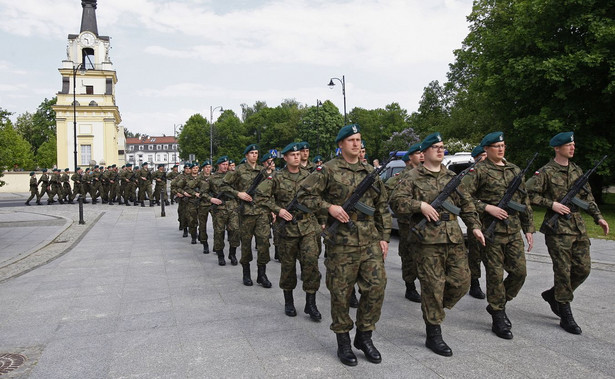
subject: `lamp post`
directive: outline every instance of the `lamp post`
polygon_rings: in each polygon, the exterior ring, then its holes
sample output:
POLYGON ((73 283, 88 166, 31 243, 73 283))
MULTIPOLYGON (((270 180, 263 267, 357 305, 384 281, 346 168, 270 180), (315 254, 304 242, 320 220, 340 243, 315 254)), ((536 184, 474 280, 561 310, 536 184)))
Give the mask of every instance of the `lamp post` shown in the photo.
POLYGON ((216 109, 220 109, 221 112, 225 111, 224 110, 222 106, 220 106, 214 107, 210 106, 210 162, 213 166, 213 113, 216 109))
MULTIPOLYGON (((319 107, 322 106, 322 102, 321 101, 317 99, 316 110, 317 130, 319 129, 318 127, 320 123, 319 112, 319 107)), ((317 142, 317 154, 320 155, 320 131, 318 131, 317 134, 318 135, 317 142)))
POLYGON ((76 77, 77 71, 80 71, 82 74, 85 73, 85 67, 82 62, 77 65, 74 65, 74 61, 72 70, 73 74, 73 116, 74 138, 74 169, 75 173, 78 165, 77 152, 77 132, 76 111, 76 77))
POLYGON ((331 78, 329 83, 328 86, 332 89, 335 85, 334 80, 335 80, 339 81, 342 85, 342 89, 344 104, 344 124, 347 124, 346 100, 345 83, 345 77, 343 74, 342 79, 336 78, 331 78))

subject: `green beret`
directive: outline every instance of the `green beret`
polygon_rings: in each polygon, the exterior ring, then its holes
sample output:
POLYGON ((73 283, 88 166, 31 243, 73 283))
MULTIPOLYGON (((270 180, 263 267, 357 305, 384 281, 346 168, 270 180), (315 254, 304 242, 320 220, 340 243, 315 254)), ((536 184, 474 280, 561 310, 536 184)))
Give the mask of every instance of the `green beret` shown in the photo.
POLYGON ((95 164, 94 169, 99 168, 99 167, 100 166, 96 165, 95 164))
POLYGON ((65 168, 64 171, 67 172, 69 171, 69 168, 65 168))
POLYGON ((498 142, 502 142, 504 141, 503 132, 494 132, 487 134, 482 140, 480 144, 483 147, 491 145, 498 142))
POLYGON ((131 167, 134 165, 132 163, 128 163, 127 162, 126 167, 131 167))
POLYGON ((113 167, 110 165, 106 167, 108 168, 106 169, 110 169, 113 167))
POLYGON ((257 144, 249 144, 245 149, 243 154, 245 155, 252 151, 257 150, 258 152, 259 148, 257 144))
POLYGON ((224 156, 219 157, 216 162, 216 165, 218 165, 225 162, 228 162, 229 160, 228 156, 224 155, 224 156))
POLYGON ((351 124, 345 126, 341 128, 336 138, 336 143, 338 143, 342 140, 350 136, 355 134, 360 133, 360 129, 358 125, 356 124, 351 124))
POLYGON ((43 168, 45 169, 42 169, 43 174, 44 173, 48 171, 47 168, 43 168))
POLYGON ((573 142, 574 142, 574 133, 572 132, 562 132, 553 137, 550 141, 550 146, 552 147, 556 147, 567 144, 573 142))
POLYGON ((275 157, 272 154, 268 153, 267 153, 263 155, 260 160, 260 163, 264 163, 265 162, 269 159, 271 159, 275 157))
POLYGON ((410 146, 410 147, 407 153, 409 155, 410 155, 418 151, 421 151, 421 144, 420 142, 410 146))
POLYGON ((165 164, 160 164, 159 163, 158 168, 164 168, 165 166, 165 164))
POLYGON ((483 146, 479 145, 472 150, 471 155, 474 159, 475 158, 479 155, 485 152, 483 146))
POLYGON ((75 171, 78 171, 82 169, 80 167, 76 167, 75 171))
POLYGON ((313 160, 313 163, 316 163, 324 160, 322 158, 320 155, 316 155, 313 160))
POLYGON ((136 169, 140 168, 138 167, 140 166, 135 164, 134 167, 136 169))
POLYGON ((404 162, 408 162, 410 160, 410 156, 409 152, 407 152, 402 156, 401 160, 404 162))
POLYGON ((442 142, 441 134, 438 131, 427 136, 420 144, 420 151, 424 151, 428 148, 437 143, 442 142))
POLYGON ((310 149, 309 143, 305 141, 298 143, 298 148, 299 150, 310 149))
POLYGON ((86 170, 86 172, 90 171, 90 170, 89 166, 88 168, 86 168, 85 172, 86 170))
POLYGON ((30 171, 30 176, 36 175, 35 174, 35 173, 33 170, 31 173, 30 171))
POLYGON ((185 163, 184 165, 184 169, 188 168, 188 169, 192 168, 192 164, 188 162, 189 163, 185 163))
POLYGON ((365 149, 366 148, 365 145, 365 141, 363 140, 361 140, 361 149, 365 149))
POLYGON ((201 167, 208 166, 206 165, 211 165, 210 161, 209 160, 205 160, 201 165, 201 167))
POLYGON ((172 168, 178 168, 179 167, 176 163, 172 168))
POLYGON ((142 167, 144 167, 148 165, 148 162, 147 161, 142 163, 142 167))
POLYGON ((232 159, 229 159, 229 164, 233 164, 236 162, 232 159))
POLYGON ((117 167, 116 164, 114 164, 110 167, 115 168, 117 167))
POLYGON ((244 158, 238 163, 241 164, 242 164, 246 162, 246 158, 244 158))
POLYGON ((302 143, 298 143, 292 142, 293 143, 289 143, 281 152, 282 155, 284 155, 289 152, 295 152, 301 150, 300 145, 302 143))

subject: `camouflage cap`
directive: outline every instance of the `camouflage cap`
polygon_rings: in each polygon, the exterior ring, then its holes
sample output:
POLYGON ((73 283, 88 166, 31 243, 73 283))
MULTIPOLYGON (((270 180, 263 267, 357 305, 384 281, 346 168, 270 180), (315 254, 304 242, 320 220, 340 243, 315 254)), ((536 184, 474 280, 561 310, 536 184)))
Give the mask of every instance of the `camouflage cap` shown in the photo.
POLYGON ((355 134, 360 133, 360 130, 359 125, 355 124, 351 124, 345 126, 341 128, 336 138, 335 142, 338 143, 348 137, 355 134))
POLYGON ((484 153, 484 149, 483 146, 479 145, 472 150, 471 155, 474 159, 475 158, 479 155, 484 153))
POLYGON ((229 160, 228 156, 224 155, 224 156, 219 157, 216 162, 216 165, 218 165, 225 162, 228 162, 229 160))
POLYGON ((564 145, 569 143, 574 142, 574 133, 570 131, 571 132, 564 132, 560 133, 553 137, 550 141, 550 146, 552 147, 556 147, 564 145))
POLYGON ((428 148, 437 143, 442 142, 442 138, 439 132, 435 132, 427 136, 420 144, 420 151, 424 151, 428 148))
POLYGON ((243 153, 245 155, 252 151, 256 150, 257 152, 259 149, 259 148, 257 144, 249 144, 245 149, 243 153))
POLYGON ((291 142, 293 143, 289 143, 281 152, 282 155, 284 155, 290 152, 295 152, 300 150, 301 149, 300 146, 302 143, 302 142, 297 143, 295 142, 291 142))
POLYGON ((504 140, 503 132, 494 132, 487 134, 482 140, 480 144, 483 147, 491 145, 498 142, 503 142, 504 140))

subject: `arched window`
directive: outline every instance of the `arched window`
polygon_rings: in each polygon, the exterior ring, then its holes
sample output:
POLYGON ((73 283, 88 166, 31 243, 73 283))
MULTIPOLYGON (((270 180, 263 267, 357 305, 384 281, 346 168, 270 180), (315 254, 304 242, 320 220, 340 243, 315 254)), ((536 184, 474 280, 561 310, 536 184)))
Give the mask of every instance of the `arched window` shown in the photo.
POLYGON ((82 50, 83 60, 83 64, 86 70, 95 69, 94 62, 95 62, 95 58, 94 51, 92 48, 85 48, 82 50))

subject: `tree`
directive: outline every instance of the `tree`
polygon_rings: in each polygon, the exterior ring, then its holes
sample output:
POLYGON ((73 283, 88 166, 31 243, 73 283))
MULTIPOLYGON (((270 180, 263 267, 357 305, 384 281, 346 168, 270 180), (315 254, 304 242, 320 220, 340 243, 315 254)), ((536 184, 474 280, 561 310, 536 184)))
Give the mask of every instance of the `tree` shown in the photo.
MULTIPOLYGON (((0 108, 0 178, 5 170, 17 168, 28 170, 34 168, 33 155, 29 144, 15 129, 9 117, 11 113, 0 108)), ((5 184, 0 179, 0 186, 5 184)))
POLYGON ((242 154, 245 147, 250 143, 251 139, 247 135, 244 125, 234 112, 231 110, 225 110, 220 116, 214 125, 214 162, 218 156, 226 155, 233 159, 239 160, 244 157, 242 154))
POLYGON ((56 119, 55 112, 51 107, 56 104, 57 98, 55 97, 50 100, 46 98, 38 107, 34 114, 27 112, 18 116, 15 124, 17 132, 31 145, 33 153, 36 155, 42 144, 50 140, 56 133, 56 119))
POLYGON ((195 114, 190 117, 182 127, 178 137, 179 150, 181 159, 185 160, 189 159, 190 154, 194 154, 196 159, 201 162, 209 158, 210 140, 209 122, 200 114, 195 114))
POLYGON ((49 140, 45 142, 40 146, 36 155, 35 160, 38 167, 52 167, 56 164, 57 158, 57 144, 56 137, 52 136, 49 140))
POLYGON ((324 157, 333 157, 336 149, 335 139, 339 130, 343 125, 344 120, 337 107, 331 101, 327 100, 318 107, 312 106, 306 109, 298 127, 298 139, 310 143, 312 155, 320 155, 324 157))

